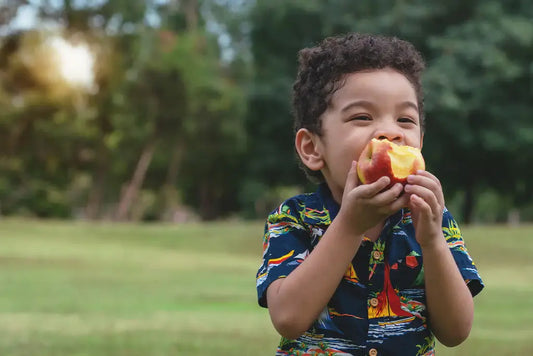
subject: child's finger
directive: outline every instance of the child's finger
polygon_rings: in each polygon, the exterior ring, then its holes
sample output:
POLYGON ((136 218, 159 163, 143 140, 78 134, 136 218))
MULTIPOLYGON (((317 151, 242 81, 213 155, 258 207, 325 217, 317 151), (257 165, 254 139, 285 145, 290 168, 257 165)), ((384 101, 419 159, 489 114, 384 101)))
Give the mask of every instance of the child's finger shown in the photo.
POLYGON ((415 185, 424 187, 433 192, 437 199, 439 204, 443 206, 445 205, 444 199, 444 195, 442 189, 441 183, 435 176, 430 173, 426 171, 418 171, 416 175, 411 175, 407 177, 408 185, 415 185))
POLYGON ((440 182, 438 178, 430 172, 425 170, 418 170, 415 175, 424 176, 431 179, 436 182, 440 185, 440 182))
POLYGON ((389 207, 392 213, 393 212, 397 211, 403 208, 408 207, 410 198, 411 197, 407 194, 401 194, 398 198, 391 203, 389 207))
POLYGON ((430 206, 424 199, 419 196, 415 194, 411 194, 409 197, 409 208, 414 212, 416 211, 428 216, 431 214, 432 210, 430 206))
POLYGON ((362 185, 359 189, 360 189, 360 196, 364 198, 369 198, 373 197, 377 194, 384 190, 390 183, 390 178, 385 176, 381 177, 376 181, 372 183, 362 185))
POLYGON ((357 173, 357 161, 353 160, 355 161, 352 161, 352 164, 348 173, 347 178, 345 184, 345 191, 350 191, 354 189, 359 183, 359 181, 357 173))
POLYGON ((407 184, 404 188, 405 192, 410 195, 415 197, 414 200, 420 199, 424 201, 431 209, 435 215, 442 214, 443 205, 441 205, 438 198, 435 194, 435 192, 423 186, 419 185, 407 184))
POLYGON ((388 205, 396 201, 400 196, 403 190, 403 185, 399 183, 397 183, 390 188, 384 191, 381 191, 373 197, 373 203, 376 205, 381 206, 388 205))
MULTIPOLYGON (((421 185, 430 188, 434 189, 440 187, 440 183, 436 177, 431 177, 424 174, 412 174, 414 175, 409 175, 407 178, 407 182, 413 184, 421 185)), ((419 171, 422 172, 426 172, 424 171, 419 171)))

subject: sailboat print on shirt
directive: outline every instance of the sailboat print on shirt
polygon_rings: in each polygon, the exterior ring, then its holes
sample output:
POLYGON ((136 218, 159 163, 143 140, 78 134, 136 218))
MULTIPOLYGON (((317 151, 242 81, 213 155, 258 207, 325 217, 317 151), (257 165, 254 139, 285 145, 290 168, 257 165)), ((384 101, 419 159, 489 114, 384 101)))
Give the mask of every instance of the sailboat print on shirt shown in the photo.
POLYGON ((376 298, 378 302, 374 307, 369 301, 368 314, 369 319, 375 318, 392 317, 412 317, 414 315, 401 308, 402 304, 399 296, 393 288, 390 278, 390 267, 388 263, 385 263, 384 270, 384 283, 383 288, 376 298))

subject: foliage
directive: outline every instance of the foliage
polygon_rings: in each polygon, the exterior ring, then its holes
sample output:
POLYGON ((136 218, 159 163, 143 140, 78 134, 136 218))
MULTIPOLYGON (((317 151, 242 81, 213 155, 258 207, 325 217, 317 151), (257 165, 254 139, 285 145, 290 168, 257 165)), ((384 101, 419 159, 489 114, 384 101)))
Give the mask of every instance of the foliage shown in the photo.
POLYGON ((430 170, 438 175, 449 197, 465 192, 460 219, 469 222, 473 217, 476 197, 485 190, 495 189, 503 196, 510 196, 514 205, 520 207, 531 203, 532 189, 532 171, 526 162, 531 158, 526 153, 533 142, 533 136, 529 125, 532 106, 531 82, 532 78, 533 28, 530 20, 533 6, 523 1, 515 1, 504 4, 498 1, 451 1, 444 4, 433 1, 411 1, 348 2, 339 0, 328 2, 308 1, 304 2, 258 1, 252 29, 252 51, 254 55, 254 89, 249 97, 248 132, 257 137, 249 151, 261 160, 248 159, 250 180, 275 184, 282 182, 294 184, 302 177, 297 176, 290 132, 290 116, 289 101, 291 84, 295 74, 297 49, 315 44, 320 38, 349 31, 372 32, 398 36, 413 42, 427 60, 428 70, 425 78, 428 127, 425 137, 424 152, 430 170), (280 37, 280 33, 292 35, 280 37))
POLYGON ((533 25, 526 14, 519 12, 506 12, 499 2, 485 2, 479 5, 470 21, 448 28, 444 37, 430 39, 430 46, 440 56, 435 56, 427 79, 431 95, 437 99, 431 102, 431 113, 436 118, 433 130, 442 138, 433 145, 433 150, 448 151, 450 155, 439 155, 439 164, 434 168, 449 179, 449 191, 476 189, 478 193, 490 187, 509 197, 517 205, 527 203, 532 193, 531 170, 522 168, 527 167, 528 156, 524 154, 533 143, 533 132, 530 127, 532 94, 530 86, 532 76, 531 67, 533 43, 533 25))
POLYGON ((532 179, 529 153, 533 138, 529 122, 532 105, 533 4, 527 1, 421 1, 361 1, 203 0, 137 1, 109 0, 82 2, 69 0, 33 2, 11 0, 0 6, 0 150, 0 214, 123 220, 170 219, 193 211, 203 219, 214 219, 237 213, 247 217, 264 216, 286 193, 314 189, 299 168, 294 151, 291 112, 291 87, 297 70, 297 52, 327 36, 353 31, 382 33, 406 38, 419 48, 429 64, 425 79, 428 126, 423 149, 429 169, 438 175, 451 202, 461 208, 460 220, 504 219, 510 209, 518 208, 526 218, 531 207, 532 179), (74 43, 87 43, 96 59, 94 88, 87 91, 74 88, 60 77, 48 41, 51 36, 62 36, 74 43), (29 6, 38 11, 39 19, 56 25, 18 32, 9 30, 18 7, 29 6), (488 194, 496 211, 489 213, 480 204, 488 194))
POLYGON ((5 74, 1 82, 3 91, 0 97, 6 109, 0 122, 3 150, 7 154, 1 159, 2 180, 0 186, 2 214, 28 213, 43 216, 68 216, 77 212, 90 218, 108 217, 121 219, 131 219, 143 187, 162 197, 175 190, 184 192, 163 200, 161 205, 144 207, 141 216, 157 218, 173 214, 167 210, 179 208, 185 202, 196 208, 203 218, 214 218, 237 209, 233 197, 237 187, 237 173, 231 175, 220 169, 219 164, 237 171, 244 140, 242 120, 244 106, 240 89, 225 73, 219 62, 219 51, 212 35, 199 28, 185 30, 179 8, 174 9, 172 2, 157 9, 154 2, 103 2, 98 5, 75 6, 67 0, 60 6, 44 3, 40 9, 43 17, 67 23, 59 35, 92 43, 98 65, 95 69, 97 91, 93 93, 77 92, 66 83, 58 83, 57 65, 53 61, 46 39, 52 34, 38 30, 8 35, 3 42, 2 66, 5 74), (148 11, 157 11, 162 24, 157 28, 144 25, 148 11))

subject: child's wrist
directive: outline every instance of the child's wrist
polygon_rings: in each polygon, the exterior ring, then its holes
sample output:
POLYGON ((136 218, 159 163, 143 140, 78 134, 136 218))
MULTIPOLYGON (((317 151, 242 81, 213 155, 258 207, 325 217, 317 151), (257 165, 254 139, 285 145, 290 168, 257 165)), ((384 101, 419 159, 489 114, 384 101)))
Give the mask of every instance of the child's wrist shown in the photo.
POLYGON ((344 214, 341 209, 334 222, 338 225, 339 230, 343 231, 343 234, 352 238, 357 239, 363 239, 365 231, 369 228, 361 226, 355 221, 354 222, 353 217, 348 214, 344 214))
POLYGON ((439 252, 444 251, 448 249, 448 246, 444 237, 442 233, 430 238, 424 239, 424 241, 420 242, 419 243, 423 252, 439 252))

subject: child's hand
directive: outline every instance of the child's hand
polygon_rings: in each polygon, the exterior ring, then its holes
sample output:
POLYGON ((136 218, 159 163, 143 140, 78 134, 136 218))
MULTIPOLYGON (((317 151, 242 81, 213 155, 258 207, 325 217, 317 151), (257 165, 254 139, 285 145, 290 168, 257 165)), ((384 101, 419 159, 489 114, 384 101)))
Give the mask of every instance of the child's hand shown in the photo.
POLYGON ((409 197, 408 206, 412 213, 412 217, 416 235, 416 239, 421 246, 425 247, 439 241, 443 238, 442 229, 442 217, 445 205, 444 197, 441 185, 438 179, 433 175, 426 171, 418 171, 416 175, 410 175, 407 179, 408 184, 403 188, 409 197))
POLYGON ((399 183, 386 190, 383 190, 390 184, 390 178, 386 177, 382 177, 373 183, 369 184, 360 185, 356 170, 357 162, 353 161, 352 166, 348 174, 343 194, 341 208, 339 214, 349 222, 354 232, 360 235, 364 233, 369 229, 375 226, 392 214, 408 204, 409 197, 401 194, 403 190, 402 184, 399 183))

